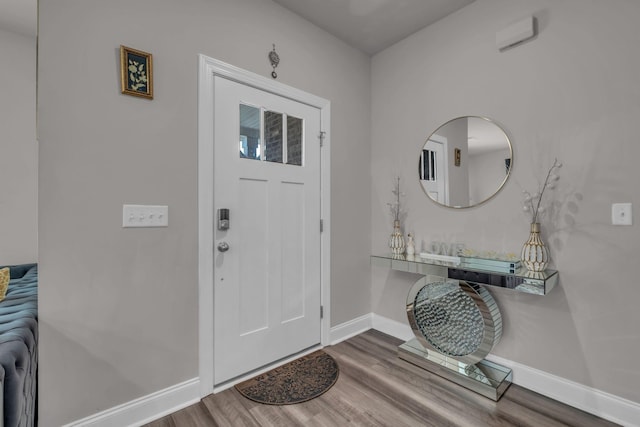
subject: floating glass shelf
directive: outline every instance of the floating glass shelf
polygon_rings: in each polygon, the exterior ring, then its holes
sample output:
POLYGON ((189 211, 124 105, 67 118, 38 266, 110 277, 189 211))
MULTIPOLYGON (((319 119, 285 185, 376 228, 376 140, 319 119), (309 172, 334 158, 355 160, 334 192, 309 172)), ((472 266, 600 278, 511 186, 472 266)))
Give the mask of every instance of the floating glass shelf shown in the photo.
POLYGON ((423 258, 417 256, 384 254, 386 255, 371 255, 371 264, 401 271, 425 275, 432 275, 495 287, 499 287, 537 295, 545 295, 550 292, 557 283, 558 277, 558 272, 554 270, 546 270, 542 272, 535 272, 529 271, 524 267, 519 268, 513 273, 502 272, 472 267, 463 267, 454 262, 423 258))

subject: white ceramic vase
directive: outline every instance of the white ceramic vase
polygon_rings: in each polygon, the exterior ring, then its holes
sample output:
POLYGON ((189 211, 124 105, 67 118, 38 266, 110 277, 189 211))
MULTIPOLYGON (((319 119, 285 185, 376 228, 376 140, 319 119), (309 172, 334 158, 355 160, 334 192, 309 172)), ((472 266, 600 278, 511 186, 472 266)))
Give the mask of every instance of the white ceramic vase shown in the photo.
POLYGON ((405 240, 400 228, 400 223, 397 219, 394 222, 394 228, 393 232, 390 237, 389 242, 389 246, 393 255, 400 255, 404 254, 405 250, 405 240))
POLYGON ((540 237, 540 223, 532 223, 531 226, 530 236, 523 246, 521 254, 521 261, 529 271, 541 272, 545 270, 548 264, 548 251, 544 243, 540 237))

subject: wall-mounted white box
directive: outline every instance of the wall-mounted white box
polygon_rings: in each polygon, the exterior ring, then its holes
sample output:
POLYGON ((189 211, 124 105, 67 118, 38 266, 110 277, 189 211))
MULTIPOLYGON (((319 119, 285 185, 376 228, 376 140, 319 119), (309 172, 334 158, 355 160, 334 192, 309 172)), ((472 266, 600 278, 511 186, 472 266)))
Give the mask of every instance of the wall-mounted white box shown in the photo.
POLYGON ((612 225, 632 225, 632 203, 613 203, 612 206, 612 225))
POLYGON ((123 228, 134 227, 168 227, 168 206, 160 205, 123 205, 123 228))
POLYGON ((516 45, 535 36, 535 20, 533 16, 529 16, 521 20, 512 24, 500 31, 496 32, 496 45, 499 50, 503 50, 516 45))

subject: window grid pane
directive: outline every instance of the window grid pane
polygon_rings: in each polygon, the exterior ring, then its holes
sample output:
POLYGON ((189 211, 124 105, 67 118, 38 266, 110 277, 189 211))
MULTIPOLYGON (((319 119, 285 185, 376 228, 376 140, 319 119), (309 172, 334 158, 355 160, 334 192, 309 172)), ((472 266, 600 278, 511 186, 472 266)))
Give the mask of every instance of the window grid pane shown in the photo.
POLYGON ((289 116, 287 118, 287 164, 300 166, 302 165, 303 143, 303 120, 295 117, 289 116))
POLYGON ((249 105, 240 104, 239 112, 240 116, 240 129, 239 152, 240 157, 255 160, 261 160, 260 123, 260 109, 249 105))
POLYGON ((264 111, 264 128, 265 150, 265 160, 271 162, 283 163, 283 115, 280 113, 269 111, 264 111))

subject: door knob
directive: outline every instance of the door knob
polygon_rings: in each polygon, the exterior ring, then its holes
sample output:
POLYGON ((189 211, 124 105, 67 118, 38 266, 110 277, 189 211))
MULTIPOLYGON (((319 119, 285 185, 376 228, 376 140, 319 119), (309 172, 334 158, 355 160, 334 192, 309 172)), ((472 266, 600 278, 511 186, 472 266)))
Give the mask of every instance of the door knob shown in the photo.
POLYGON ((223 252, 224 252, 228 251, 230 247, 228 243, 223 241, 224 242, 220 242, 217 247, 218 251, 223 252))

